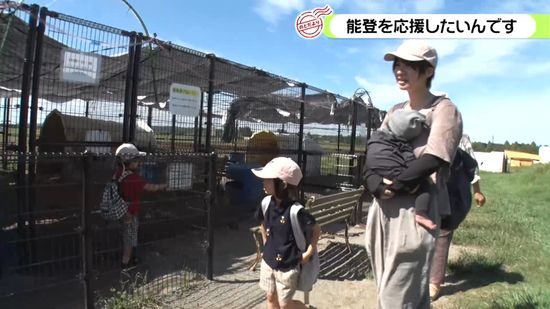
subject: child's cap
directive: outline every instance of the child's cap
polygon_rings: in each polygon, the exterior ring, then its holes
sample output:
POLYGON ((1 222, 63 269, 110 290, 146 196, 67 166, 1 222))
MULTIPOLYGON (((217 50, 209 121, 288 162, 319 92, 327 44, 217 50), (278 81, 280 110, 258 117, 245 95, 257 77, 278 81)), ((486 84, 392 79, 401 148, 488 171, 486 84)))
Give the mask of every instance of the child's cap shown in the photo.
POLYGON ((136 146, 130 143, 122 143, 116 150, 115 155, 118 157, 122 158, 123 161, 129 161, 137 157, 146 155, 146 153, 144 152, 139 151, 136 146))
POLYGON ((398 109, 391 113, 388 120, 388 126, 390 130, 396 137, 409 141, 413 139, 419 135, 425 123, 426 117, 419 112, 414 110, 410 110, 398 109))
POLYGON ((299 184, 303 176, 300 168, 296 162, 289 158, 285 157, 276 157, 266 164, 264 167, 252 169, 252 171, 257 177, 265 179, 273 179, 278 178, 284 181, 289 184, 296 186, 299 184))

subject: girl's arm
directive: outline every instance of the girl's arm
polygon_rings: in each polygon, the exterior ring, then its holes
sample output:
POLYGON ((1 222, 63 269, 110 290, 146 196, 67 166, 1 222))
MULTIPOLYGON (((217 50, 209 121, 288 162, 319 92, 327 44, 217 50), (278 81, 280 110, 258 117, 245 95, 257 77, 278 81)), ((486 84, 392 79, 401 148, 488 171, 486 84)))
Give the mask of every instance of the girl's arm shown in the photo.
POLYGON ((265 245, 267 239, 267 235, 266 230, 264 226, 264 225, 263 221, 260 225, 260 232, 262 236, 263 244, 265 245))
POLYGON ((148 183, 144 186, 144 190, 150 192, 156 192, 164 190, 169 186, 166 184, 152 184, 148 183))
POLYGON ((308 246, 306 250, 302 255, 302 263, 307 263, 313 255, 313 254, 317 248, 317 244, 321 234, 321 230, 320 226, 316 223, 315 223, 312 228, 312 235, 310 240, 310 244, 308 246))

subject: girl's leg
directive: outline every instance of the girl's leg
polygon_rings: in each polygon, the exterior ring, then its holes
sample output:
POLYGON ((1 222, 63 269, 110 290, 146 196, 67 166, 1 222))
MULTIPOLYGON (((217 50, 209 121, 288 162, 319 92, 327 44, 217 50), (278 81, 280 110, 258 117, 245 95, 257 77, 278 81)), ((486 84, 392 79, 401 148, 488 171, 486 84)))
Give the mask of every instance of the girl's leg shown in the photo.
POLYGON ((133 247, 137 246, 137 240, 138 226, 137 217, 134 216, 127 213, 123 219, 123 251, 122 262, 123 266, 127 266, 129 263, 132 256, 133 247))
POLYGON ((281 308, 278 301, 278 296, 276 292, 272 293, 267 293, 267 308, 270 309, 279 309, 281 308))
POLYGON ((283 305, 281 305, 281 309, 306 309, 310 308, 300 301, 296 300, 291 300, 291 301, 283 305))

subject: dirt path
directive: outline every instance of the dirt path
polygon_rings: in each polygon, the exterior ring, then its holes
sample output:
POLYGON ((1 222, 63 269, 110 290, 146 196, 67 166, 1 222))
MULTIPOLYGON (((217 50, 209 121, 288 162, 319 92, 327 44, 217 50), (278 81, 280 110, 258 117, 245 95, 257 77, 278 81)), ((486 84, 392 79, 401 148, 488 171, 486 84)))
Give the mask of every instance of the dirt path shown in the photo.
MULTIPOLYGON (((256 309, 265 308, 265 296, 258 286, 259 271, 248 271, 247 267, 254 256, 254 249, 253 240, 247 228, 253 224, 252 220, 249 224, 244 224, 235 229, 225 228, 216 233, 215 259, 215 280, 194 283, 193 288, 178 296, 168 303, 170 308, 251 308, 256 309)), ((350 234, 351 251, 346 248, 344 239, 342 226, 337 226, 327 233, 323 234, 319 244, 319 249, 321 260, 321 271, 320 278, 310 295, 310 303, 316 308, 369 309, 376 307, 376 288, 373 280, 367 277, 370 270, 364 245, 364 227, 351 227, 350 234)), ((452 300, 452 296, 444 296, 434 303, 434 308, 448 308, 452 300)), ((453 247, 451 253, 451 259, 456 258, 460 253, 459 247, 453 247)), ((295 298, 303 301, 303 294, 299 291, 295 298)))

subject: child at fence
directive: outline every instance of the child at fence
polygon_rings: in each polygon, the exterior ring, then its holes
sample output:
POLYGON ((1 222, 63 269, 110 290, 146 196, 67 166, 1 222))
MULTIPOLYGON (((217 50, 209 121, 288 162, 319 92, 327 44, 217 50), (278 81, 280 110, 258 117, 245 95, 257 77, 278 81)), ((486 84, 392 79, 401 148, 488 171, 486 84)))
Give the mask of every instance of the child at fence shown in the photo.
POLYGON ((253 173, 258 177, 263 179, 265 193, 267 194, 257 212, 257 216, 262 222, 260 228, 264 244, 264 249, 260 272, 260 287, 266 292, 267 304, 268 308, 308 308, 303 303, 292 299, 296 289, 310 291, 318 273, 313 274, 314 278, 303 278, 311 275, 310 268, 316 261, 318 266, 317 244, 321 231, 313 216, 306 211, 297 201, 297 187, 302 177, 301 169, 291 158, 277 157, 270 161, 262 168, 252 169, 253 173), (305 239, 305 250, 300 250, 296 238, 305 239), (296 236, 296 230, 301 230, 304 236, 296 236), (298 219, 291 222, 291 218, 298 219))
POLYGON ((395 193, 416 194, 415 204, 416 222, 429 230, 433 230, 438 226, 427 216, 430 198, 428 179, 421 179, 415 182, 408 181, 408 174, 415 168, 410 165, 416 158, 409 142, 420 134, 425 126, 425 116, 417 111, 400 109, 392 113, 388 120, 388 127, 376 131, 368 142, 365 176, 368 189, 376 198, 380 198, 386 189, 390 189, 395 193))
POLYGON ((138 218, 140 207, 140 197, 143 191, 155 192, 167 189, 167 184, 149 184, 138 172, 139 168, 140 158, 146 154, 138 150, 136 146, 130 143, 124 143, 117 148, 115 153, 117 158, 117 170, 112 179, 119 179, 121 196, 129 203, 127 212, 122 219, 123 227, 123 253, 121 265, 123 269, 137 265, 136 250, 138 242, 138 229, 139 223, 138 218))

